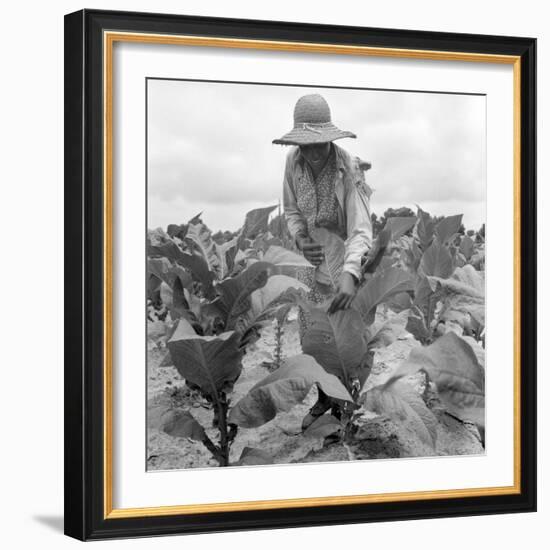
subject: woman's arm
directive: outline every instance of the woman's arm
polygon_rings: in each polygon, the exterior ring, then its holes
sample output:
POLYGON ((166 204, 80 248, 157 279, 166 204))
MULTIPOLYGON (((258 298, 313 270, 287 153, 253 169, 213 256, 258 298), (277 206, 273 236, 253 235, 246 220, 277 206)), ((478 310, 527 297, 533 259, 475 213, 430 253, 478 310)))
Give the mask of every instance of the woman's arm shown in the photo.
POLYGON ((295 240, 299 237, 307 237, 308 234, 306 221, 298 208, 294 187, 294 158, 296 153, 294 149, 287 154, 283 185, 283 206, 288 228, 290 233, 295 240))
POLYGON ((347 232, 348 237, 345 243, 345 254, 343 271, 352 274, 358 282, 361 277, 361 259, 368 251, 372 245, 373 237, 371 215, 370 201, 366 186, 361 179, 350 184, 345 197, 347 232))
POLYGON ((368 188, 364 180, 364 175, 361 170, 358 174, 354 173, 352 178, 348 179, 344 197, 344 202, 346 210, 345 215, 348 238, 345 242, 344 264, 337 291, 328 311, 332 313, 338 310, 349 308, 355 296, 357 283, 361 280, 361 260, 372 245, 372 226, 370 204, 368 188))

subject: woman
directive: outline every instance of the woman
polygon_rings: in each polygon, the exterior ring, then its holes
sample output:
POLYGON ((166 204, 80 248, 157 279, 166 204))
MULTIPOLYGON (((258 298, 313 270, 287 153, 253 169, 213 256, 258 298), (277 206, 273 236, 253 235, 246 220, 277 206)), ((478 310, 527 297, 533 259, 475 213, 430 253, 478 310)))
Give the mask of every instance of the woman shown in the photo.
POLYGON ((369 169, 371 165, 351 155, 333 142, 344 137, 356 138, 355 134, 340 130, 332 123, 330 109, 325 99, 320 94, 310 94, 299 98, 294 111, 294 128, 282 137, 273 141, 274 144, 293 145, 287 156, 284 180, 284 210, 289 230, 295 240, 297 246, 307 260, 319 269, 324 259, 323 249, 312 237, 313 229, 323 227, 339 235, 345 242, 345 252, 342 273, 336 290, 318 282, 314 273, 305 281, 312 289, 309 297, 319 304, 332 298, 328 313, 348 308, 352 302, 357 284, 361 276, 361 260, 372 244, 372 229, 369 199, 371 192, 365 182, 364 171, 369 169))
MULTIPOLYGON (((328 310, 329 314, 350 307, 361 275, 361 260, 372 245, 372 229, 369 199, 371 192, 365 182, 364 171, 369 169, 370 165, 351 155, 333 143, 337 139, 348 137, 355 138, 355 134, 340 130, 332 123, 330 109, 325 99, 316 93, 299 98, 294 111, 294 128, 280 139, 275 139, 273 143, 294 146, 287 155, 284 179, 284 209, 288 227, 299 249, 308 261, 316 267, 316 273, 309 269, 300 277, 311 289, 309 298, 316 303, 323 303, 332 299, 328 310), (318 277, 324 254, 321 245, 311 237, 316 227, 323 227, 339 235, 345 242, 345 252, 341 276, 336 289, 321 283, 322 277, 318 277)), ((319 388, 318 400, 303 420, 302 426, 304 430, 332 406, 332 412, 337 418, 341 415, 337 405, 333 405, 327 395, 319 388)), ((307 315, 301 310, 300 317, 300 333, 302 338, 308 324, 307 315)))

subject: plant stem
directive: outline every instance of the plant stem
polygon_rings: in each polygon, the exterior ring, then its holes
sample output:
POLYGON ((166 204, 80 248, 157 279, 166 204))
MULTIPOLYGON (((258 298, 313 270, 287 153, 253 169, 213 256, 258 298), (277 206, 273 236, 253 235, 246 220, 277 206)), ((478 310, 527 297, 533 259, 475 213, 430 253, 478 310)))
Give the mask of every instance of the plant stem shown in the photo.
POLYGON ((221 467, 229 466, 229 450, 230 444, 228 434, 227 418, 228 406, 226 395, 222 392, 220 392, 217 404, 218 412, 218 428, 220 435, 219 457, 216 457, 221 467))
POLYGON ((275 355, 275 368, 280 368, 282 361, 283 356, 282 355, 282 344, 283 328, 281 323, 277 322, 276 326, 275 337, 276 342, 275 355))
POLYGON ((279 197, 278 204, 278 223, 279 239, 283 240, 282 239, 283 237, 282 232, 283 234, 282 227, 281 206, 281 201, 279 197))
POLYGON ((202 438, 202 442, 204 445, 218 462, 219 462, 220 450, 205 433, 203 440, 202 438))

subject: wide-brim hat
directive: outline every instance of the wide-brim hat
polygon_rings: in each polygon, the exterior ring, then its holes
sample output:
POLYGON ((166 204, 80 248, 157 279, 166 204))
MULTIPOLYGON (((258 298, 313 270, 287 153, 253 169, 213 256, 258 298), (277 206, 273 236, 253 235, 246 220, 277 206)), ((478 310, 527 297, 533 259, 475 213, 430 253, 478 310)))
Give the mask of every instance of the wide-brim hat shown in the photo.
POLYGON ((273 140, 273 144, 292 145, 302 145, 317 144, 331 142, 335 140, 348 137, 353 138, 357 137, 353 132, 341 130, 332 123, 330 109, 328 104, 322 96, 318 94, 310 94, 302 97, 297 101, 294 111, 294 126, 292 130, 280 138, 273 140))

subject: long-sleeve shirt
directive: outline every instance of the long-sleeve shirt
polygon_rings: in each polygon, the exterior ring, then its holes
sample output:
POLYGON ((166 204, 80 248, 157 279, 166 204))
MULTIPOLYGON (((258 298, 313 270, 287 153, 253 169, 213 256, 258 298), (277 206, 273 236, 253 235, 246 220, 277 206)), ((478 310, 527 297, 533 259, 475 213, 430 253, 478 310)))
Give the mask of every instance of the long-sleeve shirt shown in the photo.
MULTIPOLYGON (((360 280, 361 270, 361 257, 372 247, 372 228, 370 202, 371 191, 365 181, 364 172, 368 165, 357 157, 353 157, 346 151, 333 143, 336 156, 337 169, 334 188, 338 204, 337 220, 338 232, 345 238, 345 250, 343 270, 360 280)), ((297 185, 298 179, 303 177, 305 159, 301 155, 299 147, 293 147, 287 155, 283 187, 283 199, 285 216, 290 233, 295 239, 299 234, 308 235, 308 224, 298 205, 297 194, 297 185)))

